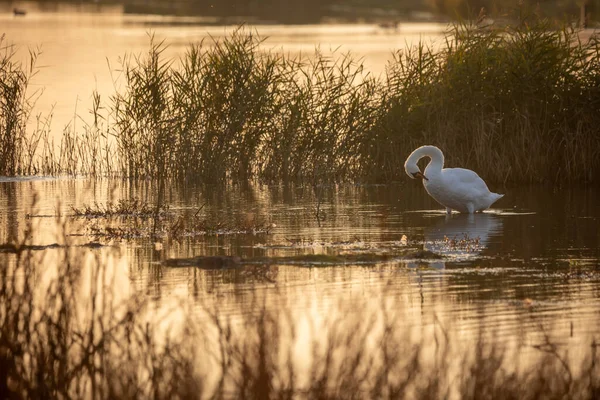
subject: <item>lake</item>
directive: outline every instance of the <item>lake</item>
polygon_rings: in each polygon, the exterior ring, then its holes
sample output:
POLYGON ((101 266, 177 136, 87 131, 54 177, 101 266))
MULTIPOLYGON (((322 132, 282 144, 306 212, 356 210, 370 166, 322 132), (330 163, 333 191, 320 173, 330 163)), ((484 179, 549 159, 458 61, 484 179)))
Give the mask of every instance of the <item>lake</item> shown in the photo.
POLYGON ((307 301, 316 303, 325 315, 347 298, 359 298, 366 303, 383 290, 407 311, 407 325, 432 325, 434 316, 453 326, 464 340, 478 333, 481 325, 501 341, 535 344, 543 325, 564 344, 582 344, 599 329, 600 241, 598 189, 568 188, 557 190, 538 187, 496 189, 507 194, 493 209, 477 215, 446 214, 415 180, 391 185, 323 186, 317 199, 313 187, 250 185, 246 187, 193 186, 171 189, 165 200, 171 213, 189 218, 198 213, 216 220, 242 225, 260 221, 276 225, 269 232, 239 233, 225 227, 211 234, 193 233, 174 238, 166 234, 152 240, 145 230, 130 239, 97 235, 102 229, 91 230, 94 225, 128 226, 122 218, 74 217, 74 209, 136 197, 151 204, 155 194, 151 187, 113 180, 31 178, 2 180, 2 243, 22 239, 26 221, 33 223, 32 245, 58 244, 56 216, 61 214, 68 222, 62 235, 72 244, 98 242, 108 246, 92 251, 113 255, 116 246, 120 251, 113 262, 128 265, 117 280, 128 290, 141 293, 159 304, 172 304, 173 299, 191 302, 219 301, 219 311, 232 316, 248 311, 248 298, 259 292, 268 296, 268 306, 276 309, 282 304, 303 308, 307 301), (168 267, 164 260, 197 256, 238 256, 247 261, 231 268, 168 267), (312 259, 313 255, 326 255, 332 258, 312 259), (33 194, 37 194, 37 203, 32 207, 33 194))
MULTIPOLYGON (((426 343, 424 354, 435 361, 441 335, 461 352, 480 340, 517 352, 516 359, 508 358, 509 369, 534 363, 545 355, 568 354, 565 358, 576 363, 586 361, 600 325, 600 192, 597 188, 489 185, 492 191, 506 194, 491 210, 475 215, 446 214, 426 193, 420 183, 409 179, 385 185, 247 185, 213 186, 190 183, 169 185, 161 208, 153 215, 147 210, 156 205, 157 191, 150 180, 24 177, 0 179, 0 261, 8 268, 19 264, 21 251, 8 245, 23 242, 41 276, 64 261, 65 252, 80 257, 75 265, 104 265, 110 272, 110 284, 103 289, 121 300, 137 296, 150 305, 150 316, 171 315, 160 322, 165 329, 188 324, 188 312, 204 321, 213 321, 209 309, 238 327, 259 309, 290 316, 300 333, 297 359, 306 359, 306 344, 312 339, 331 342, 331 337, 321 333, 349 320, 347 330, 378 324, 388 311, 395 316, 397 334, 410 336, 409 343, 426 343), (130 213, 106 211, 132 199, 140 200, 130 213), (135 213, 142 206, 147 208, 144 216, 135 213)), ((85 118, 93 89, 106 97, 114 92, 119 58, 127 53, 142 54, 148 49, 150 31, 169 45, 165 57, 178 57, 190 42, 222 37, 237 27, 204 25, 188 19, 121 15, 119 8, 103 8, 101 13, 78 12, 66 6, 55 13, 30 11, 25 18, 0 15, 1 32, 26 55, 25 49, 40 46, 42 51, 32 89, 45 89, 34 111, 54 114, 53 129, 60 131, 65 124, 79 124, 76 113, 85 118)), ((433 43, 442 39, 445 25, 406 23, 395 32, 372 25, 251 26, 266 39, 262 48, 294 54, 312 54, 317 46, 334 56, 348 52, 364 60, 366 69, 381 75, 393 52, 421 39, 433 43)))

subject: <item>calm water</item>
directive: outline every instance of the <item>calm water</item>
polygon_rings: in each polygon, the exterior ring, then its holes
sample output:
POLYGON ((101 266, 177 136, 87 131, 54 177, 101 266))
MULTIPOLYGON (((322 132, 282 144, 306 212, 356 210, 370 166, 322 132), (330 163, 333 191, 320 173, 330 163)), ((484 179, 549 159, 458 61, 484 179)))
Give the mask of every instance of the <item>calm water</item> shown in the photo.
MULTIPOLYGON (((220 312, 233 318, 253 309, 256 292, 265 297, 267 308, 288 307, 299 312, 309 307, 326 316, 349 299, 366 305, 387 298, 403 311, 406 327, 428 327, 438 318, 468 339, 483 328, 497 340, 534 345, 539 341, 542 327, 556 339, 585 350, 589 339, 600 327, 600 214, 597 189, 494 188, 507 194, 492 211, 472 216, 456 214, 449 217, 426 194, 417 182, 396 185, 324 187, 321 211, 325 219, 319 222, 315 216, 317 202, 312 188, 259 186, 225 188, 192 186, 170 192, 167 201, 173 213, 189 216, 199 211, 224 221, 263 221, 277 225, 270 234, 225 234, 158 240, 161 246, 146 238, 127 240, 97 239, 90 235, 90 226, 107 223, 104 219, 87 220, 72 217, 72 208, 131 197, 153 200, 153 188, 136 188, 119 181, 96 182, 68 179, 38 179, 1 181, 0 205, 3 243, 21 237, 27 220, 34 224, 33 244, 44 245, 66 240, 56 236, 56 214, 66 217, 67 241, 74 244, 96 241, 112 246, 85 251, 112 257, 110 262, 120 266, 116 289, 141 294, 161 307, 182 301, 190 305, 217 302, 220 312), (237 255, 248 261, 256 258, 316 254, 346 256, 388 254, 390 259, 377 265, 335 261, 329 265, 301 259, 294 264, 242 265, 227 269, 208 270, 194 267, 164 267, 164 259, 211 255, 237 255), (31 212, 33 193, 39 197, 31 212)), ((54 249, 40 251, 51 258, 54 249)), ((0 255, 8 263, 12 255, 0 255)))

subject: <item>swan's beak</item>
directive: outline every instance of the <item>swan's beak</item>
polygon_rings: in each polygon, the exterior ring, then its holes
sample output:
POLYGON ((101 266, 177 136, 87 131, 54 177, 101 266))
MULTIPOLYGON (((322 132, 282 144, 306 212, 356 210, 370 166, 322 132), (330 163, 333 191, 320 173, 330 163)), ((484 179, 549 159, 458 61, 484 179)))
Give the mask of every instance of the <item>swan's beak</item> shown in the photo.
POLYGON ((429 180, 423 173, 419 171, 420 172, 413 173, 413 176, 416 178, 424 179, 428 181, 429 180))

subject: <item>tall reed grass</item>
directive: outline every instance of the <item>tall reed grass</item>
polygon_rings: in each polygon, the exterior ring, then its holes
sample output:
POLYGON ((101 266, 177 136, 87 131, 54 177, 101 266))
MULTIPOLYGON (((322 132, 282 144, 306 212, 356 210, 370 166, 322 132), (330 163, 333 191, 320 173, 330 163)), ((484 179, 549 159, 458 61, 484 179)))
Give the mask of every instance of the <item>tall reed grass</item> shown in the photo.
POLYGON ((205 48, 204 44, 191 45, 177 68, 160 57, 165 45, 152 41, 149 53, 144 58, 125 59, 123 66, 126 89, 114 97, 113 109, 116 120, 112 132, 117 140, 121 170, 134 177, 162 175, 184 179, 197 178, 207 181, 243 180, 256 177, 267 180, 304 179, 315 175, 344 179, 357 170, 356 151, 361 133, 373 122, 378 103, 375 80, 364 75, 350 57, 335 62, 318 53, 310 61, 259 50, 263 40, 240 30, 228 37, 205 48))
MULTIPOLYGON (((448 165, 472 168, 491 182, 544 182, 549 183, 598 182, 600 171, 600 45, 597 34, 583 42, 577 30, 530 16, 523 16, 513 25, 498 27, 473 22, 456 22, 442 41, 434 46, 424 43, 396 52, 383 77, 372 77, 352 55, 324 55, 317 50, 313 56, 293 56, 266 49, 262 39, 242 28, 222 39, 192 44, 178 61, 164 58, 165 43, 151 37, 148 54, 123 57, 120 70, 122 87, 107 101, 95 96, 92 108, 93 120, 75 130, 75 124, 66 129, 58 151, 45 135, 37 152, 14 152, 25 157, 26 172, 104 175, 113 174, 135 178, 184 181, 227 182, 254 179, 270 182, 293 180, 316 184, 335 181, 386 182, 404 179, 402 165, 406 156, 417 146, 431 143, 443 149, 448 165)), ((26 114, 7 114, 2 121, 4 132, 14 131, 12 120, 22 121, 26 114)))
POLYGON ((27 144, 26 123, 29 118, 36 94, 27 93, 28 84, 36 71, 35 66, 39 51, 30 51, 29 63, 24 65, 16 60, 16 48, 6 42, 4 33, 0 37, 0 175, 14 175, 18 173, 23 154, 28 148, 27 144))
POLYGON ((32 116, 37 99, 43 94, 43 90, 31 90, 30 85, 38 71, 37 62, 42 53, 41 49, 30 49, 25 61, 19 61, 18 50, 14 45, 7 43, 4 34, 0 38, 0 175, 14 176, 19 175, 71 175, 84 174, 94 176, 101 176, 115 174, 114 168, 116 153, 106 131, 108 122, 102 117, 100 96, 94 92, 91 108, 93 122, 76 115, 70 124, 64 127, 60 135, 55 135, 51 130, 53 109, 32 116))
POLYGON ((569 27, 557 28, 546 20, 532 19, 502 29, 486 28, 467 23, 456 24, 440 50, 434 51, 422 45, 407 52, 398 52, 387 76, 390 94, 385 117, 379 120, 376 143, 387 143, 373 164, 385 169, 393 178, 398 172, 391 167, 385 168, 386 163, 395 153, 403 157, 419 144, 432 143, 444 149, 450 164, 471 167, 492 181, 541 182, 553 183, 597 181, 600 168, 600 132, 597 128, 600 105, 598 86, 600 82, 600 50, 598 36, 594 36, 587 42, 580 41, 577 31, 569 27))

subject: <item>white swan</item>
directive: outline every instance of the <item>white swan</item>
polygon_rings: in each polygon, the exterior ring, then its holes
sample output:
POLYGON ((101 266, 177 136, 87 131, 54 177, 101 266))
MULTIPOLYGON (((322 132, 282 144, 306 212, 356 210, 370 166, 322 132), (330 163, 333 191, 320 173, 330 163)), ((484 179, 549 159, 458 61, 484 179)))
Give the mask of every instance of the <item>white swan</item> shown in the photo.
POLYGON ((487 209, 504 195, 491 192, 484 181, 474 171, 460 168, 444 168, 444 156, 440 149, 434 146, 422 146, 412 152, 405 162, 405 171, 412 178, 418 178, 422 179, 425 189, 431 197, 446 208, 447 214, 454 210, 465 213, 472 213, 487 209), (431 159, 423 174, 416 163, 424 157, 428 157, 431 159))

